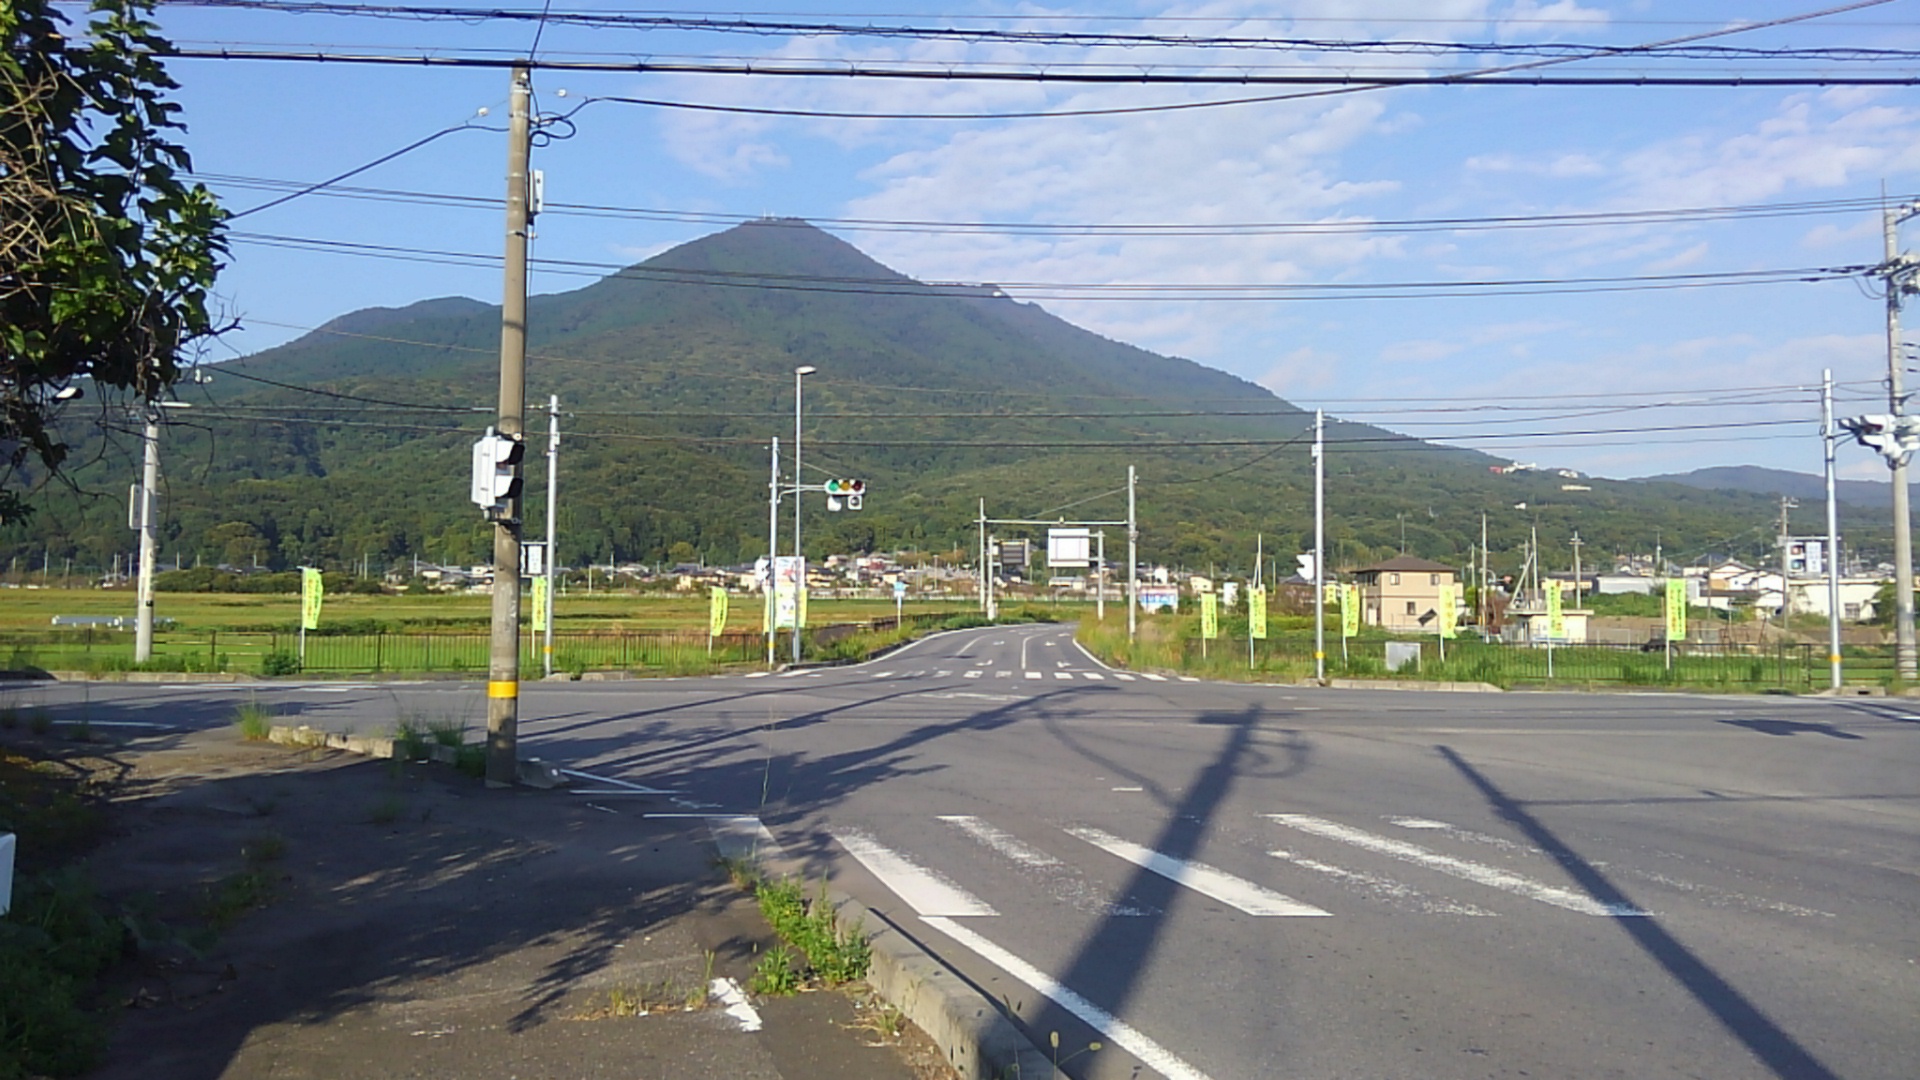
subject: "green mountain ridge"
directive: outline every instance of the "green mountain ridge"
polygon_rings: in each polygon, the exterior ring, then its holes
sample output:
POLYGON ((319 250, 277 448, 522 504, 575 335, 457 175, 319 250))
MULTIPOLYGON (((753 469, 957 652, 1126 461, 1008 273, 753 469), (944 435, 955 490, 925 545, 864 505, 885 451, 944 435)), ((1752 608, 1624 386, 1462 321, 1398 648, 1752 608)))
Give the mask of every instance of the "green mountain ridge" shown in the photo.
MULTIPOLYGON (((581 288, 530 298, 528 321, 529 539, 544 535, 544 406, 550 394, 562 401, 559 536, 562 561, 747 561, 766 550, 768 439, 792 449, 794 367, 817 366, 805 385, 805 480, 854 475, 870 481, 867 510, 829 515, 815 495, 808 504, 808 552, 971 549, 980 498, 992 517, 1123 517, 1126 466, 1139 467, 1143 559, 1197 568, 1248 569, 1258 533, 1271 551, 1304 550, 1311 538, 1310 415, 1244 378, 1105 338, 985 287, 927 284, 898 273, 805 221, 768 218, 701 238, 581 288)), ((499 307, 465 297, 347 313, 293 342, 214 367, 213 384, 180 388, 194 408, 173 413, 163 443, 167 561, 378 566, 413 556, 457 564, 488 559, 490 530, 466 498, 469 444, 491 420, 498 383, 499 307)), ((1669 548, 1764 554, 1777 507, 1764 496, 1600 479, 1575 496, 1549 475, 1491 475, 1493 458, 1360 424, 1329 422, 1329 559, 1352 565, 1401 550, 1459 564, 1479 537, 1482 511, 1501 566, 1534 524, 1556 552, 1578 528, 1591 560, 1652 549, 1656 529, 1669 548)), ((74 477, 91 497, 47 489, 37 520, 0 533, 0 556, 65 559, 100 567, 131 546, 120 499, 139 455, 124 436, 90 444, 74 477)))

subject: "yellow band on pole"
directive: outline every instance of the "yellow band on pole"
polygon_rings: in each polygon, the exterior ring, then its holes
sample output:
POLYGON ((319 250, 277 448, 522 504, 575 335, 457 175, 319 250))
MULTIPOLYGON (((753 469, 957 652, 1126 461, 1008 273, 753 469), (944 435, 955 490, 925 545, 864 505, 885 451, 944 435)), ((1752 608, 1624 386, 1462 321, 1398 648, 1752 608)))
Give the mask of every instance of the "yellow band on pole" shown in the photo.
POLYGON ((514 680, 502 681, 496 681, 488 682, 488 698, 494 698, 517 699, 519 682, 514 680))
POLYGON ((1313 654, 1316 660, 1323 660, 1326 654, 1322 651, 1317 651, 1313 654))

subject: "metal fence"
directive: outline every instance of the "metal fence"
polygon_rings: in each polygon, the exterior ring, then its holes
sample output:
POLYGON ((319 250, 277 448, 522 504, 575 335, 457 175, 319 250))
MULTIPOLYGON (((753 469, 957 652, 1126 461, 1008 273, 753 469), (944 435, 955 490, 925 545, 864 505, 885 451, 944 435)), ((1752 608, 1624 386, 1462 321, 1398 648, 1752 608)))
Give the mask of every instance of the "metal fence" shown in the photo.
MULTIPOLYGON (((763 661, 767 651, 764 631, 730 631, 711 638, 699 631, 556 631, 553 636, 553 665, 556 672, 647 669, 680 672, 763 661)), ((310 673, 345 674, 486 672, 490 662, 491 639, 489 632, 385 631, 369 633, 333 633, 308 632, 298 670, 310 673)), ((302 651, 298 631, 171 631, 154 635, 154 670, 196 672, 258 672, 270 666, 270 657, 298 657, 302 651)), ((0 634, 0 669, 107 671, 132 669, 133 633, 95 627, 0 634)), ((911 632, 935 627, 955 617, 955 612, 938 612, 825 625, 806 630, 805 649, 813 652, 860 633, 886 633, 902 625, 911 632)), ((521 634, 521 670, 544 670, 544 641, 532 634, 521 634)), ((784 659, 787 636, 782 632, 780 657, 784 659)))

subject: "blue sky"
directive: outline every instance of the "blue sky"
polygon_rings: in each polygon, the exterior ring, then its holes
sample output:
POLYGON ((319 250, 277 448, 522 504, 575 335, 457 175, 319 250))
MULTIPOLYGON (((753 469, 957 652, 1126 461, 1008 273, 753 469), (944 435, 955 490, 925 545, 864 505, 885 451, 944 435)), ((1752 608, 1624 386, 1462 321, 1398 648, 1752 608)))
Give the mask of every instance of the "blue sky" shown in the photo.
MULTIPOLYGON (((1518 439, 1473 444, 1524 461, 1622 477, 1739 463, 1818 471, 1817 401, 1807 390, 1829 366, 1847 390, 1842 415, 1884 410, 1884 304, 1857 280, 1567 294, 1234 301, 1090 298, 1087 287, 1122 285, 1312 285, 1620 277, 1877 264, 1882 254, 1877 197, 1920 194, 1920 99, 1912 88, 1426 86, 1173 112, 963 121, 768 117, 595 102, 573 114, 574 135, 535 150, 551 202, 648 209, 650 216, 543 215, 536 256, 625 265, 751 216, 1106 226, 1316 223, 1319 229, 1229 229, 1203 236, 829 228, 893 268, 922 279, 1032 283, 1045 308, 1102 334, 1243 375, 1296 403, 1430 437, 1806 419, 1801 425, 1518 439), (1861 200, 1842 210, 1552 228, 1383 228, 1381 222, 1648 211, 1861 200)), ((319 181, 469 119, 476 125, 351 179, 347 185, 497 199, 503 187, 505 71, 174 59, 195 166, 237 211, 274 197, 253 181, 319 181)), ((1634 45, 1809 12, 1816 3, 1484 0, 1296 0, 1286 3, 1102 4, 1099 9, 963 3, 769 3, 750 17, 828 23, 1356 40, 1634 45)), ((500 209, 313 195, 243 218, 220 293, 243 324, 211 358, 268 348, 348 310, 456 294, 498 302, 499 270, 268 245, 258 235, 488 254, 500 250, 500 209)), ((760 62, 950 65, 953 70, 1289 70, 1436 73, 1531 60, 1513 57, 919 40, 848 35, 765 36, 552 25, 541 31, 541 58, 751 57, 760 62)), ((1040 83, 541 71, 535 77, 539 108, 552 114, 602 96, 834 112, 1062 112, 1248 97, 1286 88, 1189 85, 1074 86, 1040 83)), ((177 44, 403 54, 525 52, 533 38, 528 23, 405 21, 168 5, 158 19, 177 44)), ((1895 2, 1711 40, 1742 47, 1920 49, 1920 0, 1895 2)), ((1544 69, 1554 74, 1920 73, 1920 61, 1596 58, 1544 69)), ((1853 448, 1841 452, 1845 476, 1884 477, 1878 461, 1853 448)), ((539 272, 535 291, 574 289, 589 279, 539 272)), ((635 10, 622 3, 556 0, 555 11, 635 10)))

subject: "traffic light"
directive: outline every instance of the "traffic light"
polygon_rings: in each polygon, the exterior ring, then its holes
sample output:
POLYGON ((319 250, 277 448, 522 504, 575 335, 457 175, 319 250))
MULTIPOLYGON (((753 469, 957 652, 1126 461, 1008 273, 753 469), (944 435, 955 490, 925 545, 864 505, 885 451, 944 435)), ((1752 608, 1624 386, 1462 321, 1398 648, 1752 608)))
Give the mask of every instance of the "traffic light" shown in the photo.
POLYGON ((862 509, 866 482, 861 479, 830 479, 823 486, 828 499, 828 509, 837 511, 843 507, 856 511, 862 509))
POLYGON ((488 517, 497 519, 507 512, 512 501, 521 495, 523 481, 519 474, 519 466, 525 455, 525 442, 517 436, 499 434, 492 428, 488 428, 485 434, 474 443, 472 456, 471 499, 487 513, 488 517))
POLYGON ((1864 416, 1840 419, 1839 425, 1852 433, 1860 444, 1877 451, 1892 465, 1903 464, 1920 445, 1920 429, 1916 429, 1916 422, 1920 422, 1920 417, 1899 416, 1887 414, 1873 414, 1864 416))

